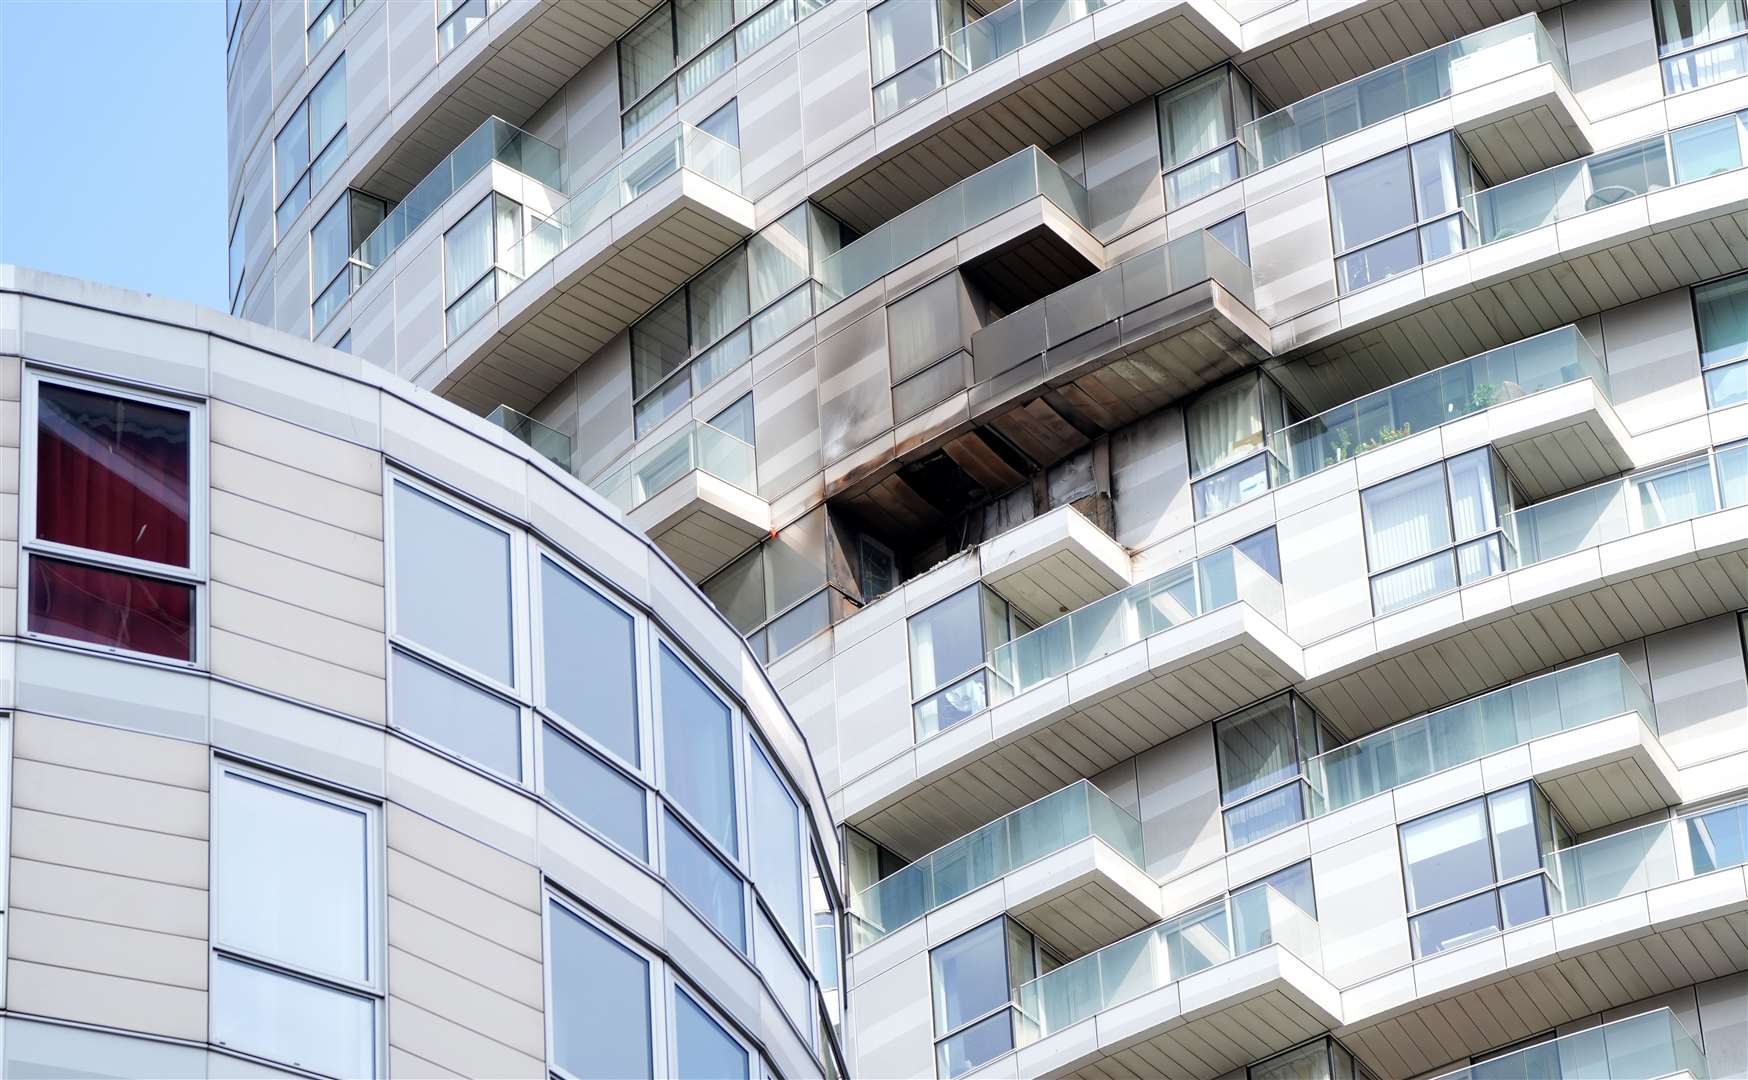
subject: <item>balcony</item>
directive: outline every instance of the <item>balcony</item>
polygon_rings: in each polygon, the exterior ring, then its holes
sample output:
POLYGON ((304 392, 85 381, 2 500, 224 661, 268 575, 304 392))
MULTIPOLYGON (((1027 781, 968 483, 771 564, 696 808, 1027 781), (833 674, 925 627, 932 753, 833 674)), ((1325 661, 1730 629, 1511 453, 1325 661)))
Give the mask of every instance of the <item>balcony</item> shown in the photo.
POLYGON ((1437 1076, 1434 1080, 1495 1080, 1512 1077, 1533 1077, 1544 1080, 1709 1080, 1710 1072, 1706 1056, 1673 1013, 1666 1007, 1557 1038, 1437 1076))
POLYGON ((691 580, 703 580, 771 533, 770 508, 756 493, 756 466, 754 446, 703 421, 693 421, 643 451, 596 486, 600 494, 626 513, 632 524, 644 530, 691 580))
POLYGON ((1336 716, 1355 735, 1633 639, 1748 606, 1748 441, 1513 511, 1501 523, 1510 542, 1505 572, 1405 608, 1306 647, 1304 694, 1327 715, 1336 716))
POLYGON ((1364 75, 1256 119, 1242 127, 1239 141, 1246 151, 1245 173, 1259 172, 1372 125, 1379 124, 1435 102, 1450 101, 1451 121, 1487 177, 1512 178, 1590 152, 1588 123, 1570 90, 1565 56, 1536 15, 1525 15, 1452 41, 1364 75))
POLYGON ((501 404, 489 414, 486 419, 502 428, 535 450, 566 472, 570 472, 572 443, 568 436, 526 415, 501 404))
POLYGON ((1415 1075, 1452 1059, 1687 985, 1748 969, 1748 882, 1742 866, 1748 858, 1748 802, 1740 802, 1655 823, 1555 852, 1548 859, 1552 916, 1435 955, 1343 991, 1347 1024, 1342 1037, 1391 1076, 1415 1075), (1452 1031, 1438 1018, 1451 1015, 1492 1016, 1493 1030, 1452 1031))
POLYGON ((1341 1025, 1340 994, 1321 975, 1320 933, 1316 920, 1271 886, 1260 885, 1199 908, 1085 956, 1018 988, 1019 1009, 1036 1031, 1035 1039, 1019 1047, 1013 1062, 997 1062, 977 1075, 1035 1077, 1169 1076, 1183 1080, 1210 1080, 1341 1025))
POLYGON ((1280 626, 1283 596, 1279 581, 1265 566, 1274 554, 1272 533, 1265 533, 1118 592, 1014 640, 990 654, 992 707, 937 732, 845 786, 843 819, 896 851, 929 850, 991 817, 1057 789, 1063 776, 1087 776, 1300 679, 1301 652, 1280 626))
POLYGON ((488 313, 454 340, 420 383, 481 412, 497 400, 523 410, 534 407, 582 362, 664 297, 753 231, 753 206, 740 196, 740 150, 682 122, 648 142, 582 190, 534 228, 499 261, 521 280, 488 313))
POLYGON ((861 891, 851 909, 857 913, 852 948, 858 951, 870 947, 946 905, 997 882, 1003 882, 998 907, 1016 917, 1056 951, 1070 955, 1082 954, 1157 921, 1159 917, 1159 887, 1145 872, 1140 821, 1083 779, 947 844, 861 891))
MULTIPOLYGON (((491 116, 503 117, 513 124, 525 124, 539 108, 561 92, 566 83, 656 5, 650 0, 608 4, 576 4, 558 0, 501 0, 488 4, 487 17, 419 78, 405 98, 395 104, 395 117, 354 153, 365 157, 352 185, 390 198, 402 198, 459 142, 491 116)), ((435 54, 438 42, 428 37, 423 48, 435 54)))
POLYGON ((1125 548, 1072 506, 1062 506, 986 541, 979 549, 981 578, 1036 624, 1046 622, 1104 597, 1130 584, 1133 560, 1125 548))
POLYGON ((1270 328, 1253 312, 1254 292, 1249 268, 1219 242, 1199 232, 1142 253, 1055 292, 980 329, 972 337, 974 379, 969 399, 972 421, 1000 431, 1036 461, 1050 463, 1075 447, 1042 440, 1036 408, 1078 431, 1113 430, 1267 357, 1270 328))
POLYGON ((1534 777, 1572 828, 1583 833, 1680 803, 1680 772, 1661 746, 1655 707, 1635 675, 1617 654, 1534 678, 1395 725, 1311 758, 1305 766, 1312 818, 1334 814, 1370 798, 1467 765, 1470 772, 1503 777, 1534 777))

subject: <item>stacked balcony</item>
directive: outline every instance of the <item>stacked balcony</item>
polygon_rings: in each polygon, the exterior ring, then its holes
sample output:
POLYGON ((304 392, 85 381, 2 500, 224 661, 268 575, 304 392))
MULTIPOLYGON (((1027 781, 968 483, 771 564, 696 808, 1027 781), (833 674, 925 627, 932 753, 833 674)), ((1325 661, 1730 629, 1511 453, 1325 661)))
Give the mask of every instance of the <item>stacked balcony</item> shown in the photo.
POLYGON ((633 524, 644 531, 692 580, 702 580, 769 535, 772 525, 769 505, 757 495, 755 450, 751 444, 706 422, 694 420, 647 448, 600 483, 598 491, 627 514, 633 524))

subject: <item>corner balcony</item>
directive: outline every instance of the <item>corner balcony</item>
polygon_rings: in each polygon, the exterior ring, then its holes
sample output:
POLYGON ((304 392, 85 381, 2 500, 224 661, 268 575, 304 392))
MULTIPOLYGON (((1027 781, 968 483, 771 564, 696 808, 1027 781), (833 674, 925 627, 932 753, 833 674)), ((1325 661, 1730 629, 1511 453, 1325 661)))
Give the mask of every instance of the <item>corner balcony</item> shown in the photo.
POLYGON ((570 437, 508 406, 500 405, 486 416, 487 421, 502 428, 568 473, 571 469, 572 443, 570 437))
POLYGON ((1674 989, 1748 969, 1748 803, 1740 802, 1644 826, 1550 854, 1552 916, 1426 958, 1343 991, 1346 1024, 1337 1034, 1391 1079, 1420 1074, 1445 1062, 1674 989), (1440 1018, 1452 1015, 1491 1016, 1492 1030, 1454 1029, 1440 1018))
POLYGON ((1159 920, 1160 888, 1145 871, 1140 822, 1088 781, 1081 780, 945 845, 861 891, 854 903, 853 963, 881 967, 879 952, 906 956, 938 940, 925 921, 951 927, 943 936, 958 932, 962 920, 943 910, 964 897, 978 921, 997 909, 1012 914, 1059 954, 1081 955, 1159 920))
POLYGON ((500 402, 522 410, 532 409, 577 366, 654 305, 753 231, 754 210, 740 194, 740 150, 682 122, 629 155, 542 221, 499 261, 519 280, 483 317, 452 340, 419 383, 482 413, 500 402))
POLYGON ((601 495, 625 512, 630 523, 644 531, 692 580, 703 580, 771 533, 770 506, 756 494, 756 456, 752 445, 705 422, 695 420, 644 451, 596 485, 601 495))
MULTIPOLYGON (((1622 658, 1616 654, 1540 676, 1389 727, 1311 758, 1305 765, 1313 820, 1340 814, 1375 797, 1394 793, 1397 820, 1406 820, 1425 808, 1451 801, 1450 793, 1489 790, 1529 777, 1536 780, 1573 830, 1587 832, 1681 803, 1680 772, 1660 742, 1657 715, 1648 693, 1622 658)), ((1354 821, 1369 820, 1368 810, 1352 810, 1354 821)))
POLYGON ((1316 920, 1271 886, 1261 885, 1204 906, 1083 957, 1018 988, 1018 1007, 1037 1034, 1008 1058, 999 1059, 973 1076, 1037 1078, 1102 1078, 1114 1075, 1169 1076, 1177 1080, 1211 1080, 1339 1026, 1341 994, 1321 975, 1320 933, 1316 920))
POLYGON ((1071 506, 1061 506, 984 542, 979 549, 982 580, 1035 623, 1047 622, 1118 591, 1131 583, 1133 560, 1126 548, 1071 506))
POLYGON ((1512 546, 1505 572, 1375 619, 1305 648, 1306 679, 1301 691, 1326 715, 1337 717, 1354 736, 1509 681, 1635 639, 1748 606, 1748 442, 1744 442, 1519 509, 1507 515, 1502 527, 1512 546))
POLYGON ((1349 294, 1277 327, 1276 348, 1313 361, 1433 365, 1450 326, 1463 325, 1486 346, 1518 338, 1671 290, 1748 268, 1748 168, 1748 134, 1741 116, 1733 113, 1478 191, 1465 199, 1467 249, 1349 294))
POLYGON ((1173 736, 1300 680, 1301 651, 1281 627, 1283 596, 1278 578, 1252 558, 1272 561, 1272 533, 1263 551, 1255 537, 1144 581, 1014 639, 989 655, 987 679, 992 686, 991 707, 925 739, 844 787, 843 819, 896 851, 929 850, 989 818, 1057 789, 1065 776, 1089 776, 1173 736))
POLYGON ((1442 1074, 1432 1080, 1487 1080, 1504 1077, 1533 1077, 1544 1080, 1707 1080, 1711 1075, 1707 1057, 1671 1010, 1661 1008, 1544 1042, 1467 1067, 1442 1074))
POLYGON ((653 0, 577 4, 559 0, 490 0, 484 20, 435 63, 397 105, 394 114, 356 154, 366 155, 352 185, 397 200, 407 195, 447 152, 490 116, 501 116, 515 124, 525 123, 595 56, 614 48, 615 41, 658 4, 653 0))

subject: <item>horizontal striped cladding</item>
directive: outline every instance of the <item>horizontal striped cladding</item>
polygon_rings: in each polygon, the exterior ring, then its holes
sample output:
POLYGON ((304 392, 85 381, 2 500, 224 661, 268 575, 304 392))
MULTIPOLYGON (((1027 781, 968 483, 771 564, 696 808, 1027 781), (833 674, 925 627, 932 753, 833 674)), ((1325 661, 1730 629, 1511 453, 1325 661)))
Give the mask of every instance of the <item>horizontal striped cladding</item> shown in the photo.
POLYGON ((7 980, 8 1006, 17 1011, 198 1040, 206 1039, 208 805, 208 750, 198 744, 72 721, 21 714, 15 720, 12 774, 12 843, 7 980))
POLYGON ((376 451, 217 400, 211 406, 211 662, 214 673, 379 723, 386 717, 382 458, 376 451))
POLYGON ((399 1052, 453 1074, 467 1076, 534 1076, 543 1072, 544 1048, 540 876, 536 868, 392 803, 387 808, 389 935, 388 984, 391 1053, 399 1052))
POLYGON ((17 608, 18 562, 21 423, 21 363, 16 357, 0 358, 0 634, 12 634, 17 632, 17 608))

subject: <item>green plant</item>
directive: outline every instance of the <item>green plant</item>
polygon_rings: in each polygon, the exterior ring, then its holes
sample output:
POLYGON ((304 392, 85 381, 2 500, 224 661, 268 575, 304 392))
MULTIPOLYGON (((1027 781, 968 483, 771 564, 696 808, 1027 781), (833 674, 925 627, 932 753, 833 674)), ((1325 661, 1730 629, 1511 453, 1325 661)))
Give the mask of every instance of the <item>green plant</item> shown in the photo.
POLYGON ((1472 395, 1470 404, 1473 410, 1479 410, 1489 408, 1499 400, 1499 386, 1490 383, 1477 386, 1472 395))
POLYGON ((1412 433, 1411 424, 1405 422, 1398 427, 1382 428, 1378 434, 1378 445, 1386 444, 1403 438, 1412 433))

